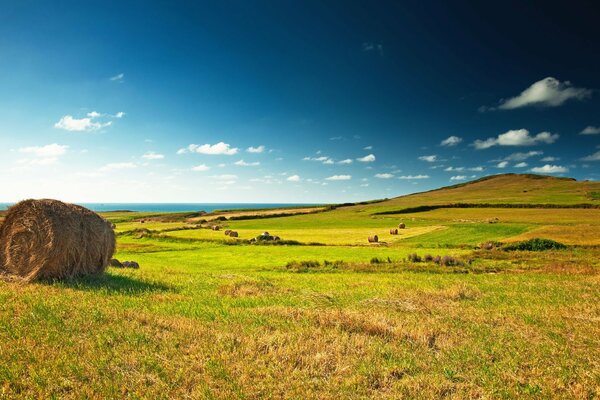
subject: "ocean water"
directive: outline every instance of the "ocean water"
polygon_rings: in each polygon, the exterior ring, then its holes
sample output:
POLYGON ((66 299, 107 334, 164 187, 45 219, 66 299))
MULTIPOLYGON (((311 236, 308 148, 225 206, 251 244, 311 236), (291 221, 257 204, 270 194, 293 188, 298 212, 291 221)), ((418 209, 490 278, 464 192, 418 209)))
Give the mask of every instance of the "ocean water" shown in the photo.
MULTIPOLYGON (((192 212, 201 211, 210 212, 215 210, 232 209, 260 209, 309 206, 314 206, 319 204, 272 203, 81 203, 79 204, 94 211, 100 212, 122 210, 145 212, 192 212)), ((10 207, 13 203, 0 203, 0 211, 10 207)))

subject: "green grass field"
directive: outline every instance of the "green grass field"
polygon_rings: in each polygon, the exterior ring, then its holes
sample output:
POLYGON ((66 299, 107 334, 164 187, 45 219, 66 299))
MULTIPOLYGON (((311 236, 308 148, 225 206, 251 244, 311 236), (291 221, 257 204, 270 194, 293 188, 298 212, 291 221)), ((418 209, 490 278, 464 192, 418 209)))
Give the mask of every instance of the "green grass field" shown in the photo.
MULTIPOLYGON (((379 211, 404 205, 417 206, 415 195, 379 203, 352 206, 315 214, 219 222, 225 228, 238 230, 240 238, 236 240, 186 220, 138 222, 159 214, 107 213, 119 233, 117 259, 139 261, 140 270, 110 268, 104 276, 65 282, 20 283, 0 280, 0 398, 204 398, 208 399, 309 398, 573 398, 590 399, 600 397, 600 242, 598 209, 451 209, 399 215, 374 215, 379 211), (485 251, 476 249, 480 243, 490 241, 508 242, 532 237, 554 238, 572 246, 565 250, 538 252, 485 251), (463 264, 452 267, 407 261, 409 254, 453 256, 463 264), (246 240, 266 230, 298 245, 251 245, 246 240), (396 237, 388 233, 400 221, 408 226, 396 237), (369 245, 366 238, 377 233, 385 244, 369 245), (150 229, 150 234, 131 230, 150 229)), ((569 181, 515 177, 524 188, 547 182, 545 202, 580 204, 591 186, 569 181)), ((429 202, 435 192, 443 205, 458 189, 425 193, 429 202)), ((494 197, 498 182, 491 180, 488 199, 494 197)), ((476 190, 463 185, 466 200, 476 190)), ((485 192, 477 182, 478 202, 485 192)))

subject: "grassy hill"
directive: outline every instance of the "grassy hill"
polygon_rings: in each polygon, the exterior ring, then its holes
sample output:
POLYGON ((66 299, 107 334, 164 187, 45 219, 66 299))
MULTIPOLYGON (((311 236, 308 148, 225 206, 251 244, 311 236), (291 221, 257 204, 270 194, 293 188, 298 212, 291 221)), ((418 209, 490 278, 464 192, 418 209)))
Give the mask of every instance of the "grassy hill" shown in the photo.
POLYGON ((426 205, 438 205, 458 203, 513 204, 545 204, 568 205, 587 203, 600 205, 600 182, 580 181, 570 178, 565 178, 528 174, 503 174, 489 176, 473 181, 429 191, 399 197, 366 206, 371 212, 380 212, 426 205))

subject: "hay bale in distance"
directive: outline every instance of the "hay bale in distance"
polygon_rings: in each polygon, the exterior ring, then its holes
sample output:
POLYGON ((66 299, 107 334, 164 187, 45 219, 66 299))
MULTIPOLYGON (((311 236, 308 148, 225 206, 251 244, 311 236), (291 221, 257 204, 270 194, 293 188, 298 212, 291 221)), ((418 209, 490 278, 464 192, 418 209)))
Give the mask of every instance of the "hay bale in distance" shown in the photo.
POLYGON ((238 232, 236 231, 230 231, 229 236, 232 237, 236 237, 237 239, 238 235, 238 232))
POLYGON ((377 243, 378 241, 378 236, 376 235, 372 235, 374 236, 369 236, 368 238, 368 242, 371 243, 377 243))
POLYGON ((137 262, 133 261, 123 261, 122 264, 124 268, 139 269, 139 265, 137 262))
POLYGON ((43 200, 25 200, 11 207, 8 211, 4 222, 0 229, 0 271, 19 277, 26 281, 42 279, 62 279, 103 273, 108 265, 115 250, 115 235, 110 223, 95 213, 83 207, 54 200, 45 199, 43 200))
POLYGON ((111 259, 109 263, 110 268, 111 267, 118 268, 124 268, 123 264, 117 259, 111 259))
POLYGON ((399 233, 397 228, 394 228, 390 229, 390 234, 393 235, 398 235, 398 233, 399 233))
POLYGON ((232 231, 228 229, 224 231, 224 233, 226 236, 230 236, 229 235, 232 231))
POLYGON ((399 229, 405 229, 406 227, 407 226, 403 223, 400 223, 398 226, 399 229))
POLYGON ((214 231, 218 231, 220 230, 220 226, 216 225, 215 225, 210 228, 214 231))

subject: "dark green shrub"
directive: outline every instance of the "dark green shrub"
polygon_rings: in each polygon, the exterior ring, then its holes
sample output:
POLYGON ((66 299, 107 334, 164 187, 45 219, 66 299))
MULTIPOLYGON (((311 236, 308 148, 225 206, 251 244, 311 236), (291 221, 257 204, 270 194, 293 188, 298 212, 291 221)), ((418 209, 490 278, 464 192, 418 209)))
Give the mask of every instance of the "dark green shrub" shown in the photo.
POLYGON ((505 246, 504 249, 506 251, 538 251, 555 250, 559 250, 566 249, 567 246, 559 242, 553 240, 540 238, 534 238, 529 240, 520 242, 505 246))

